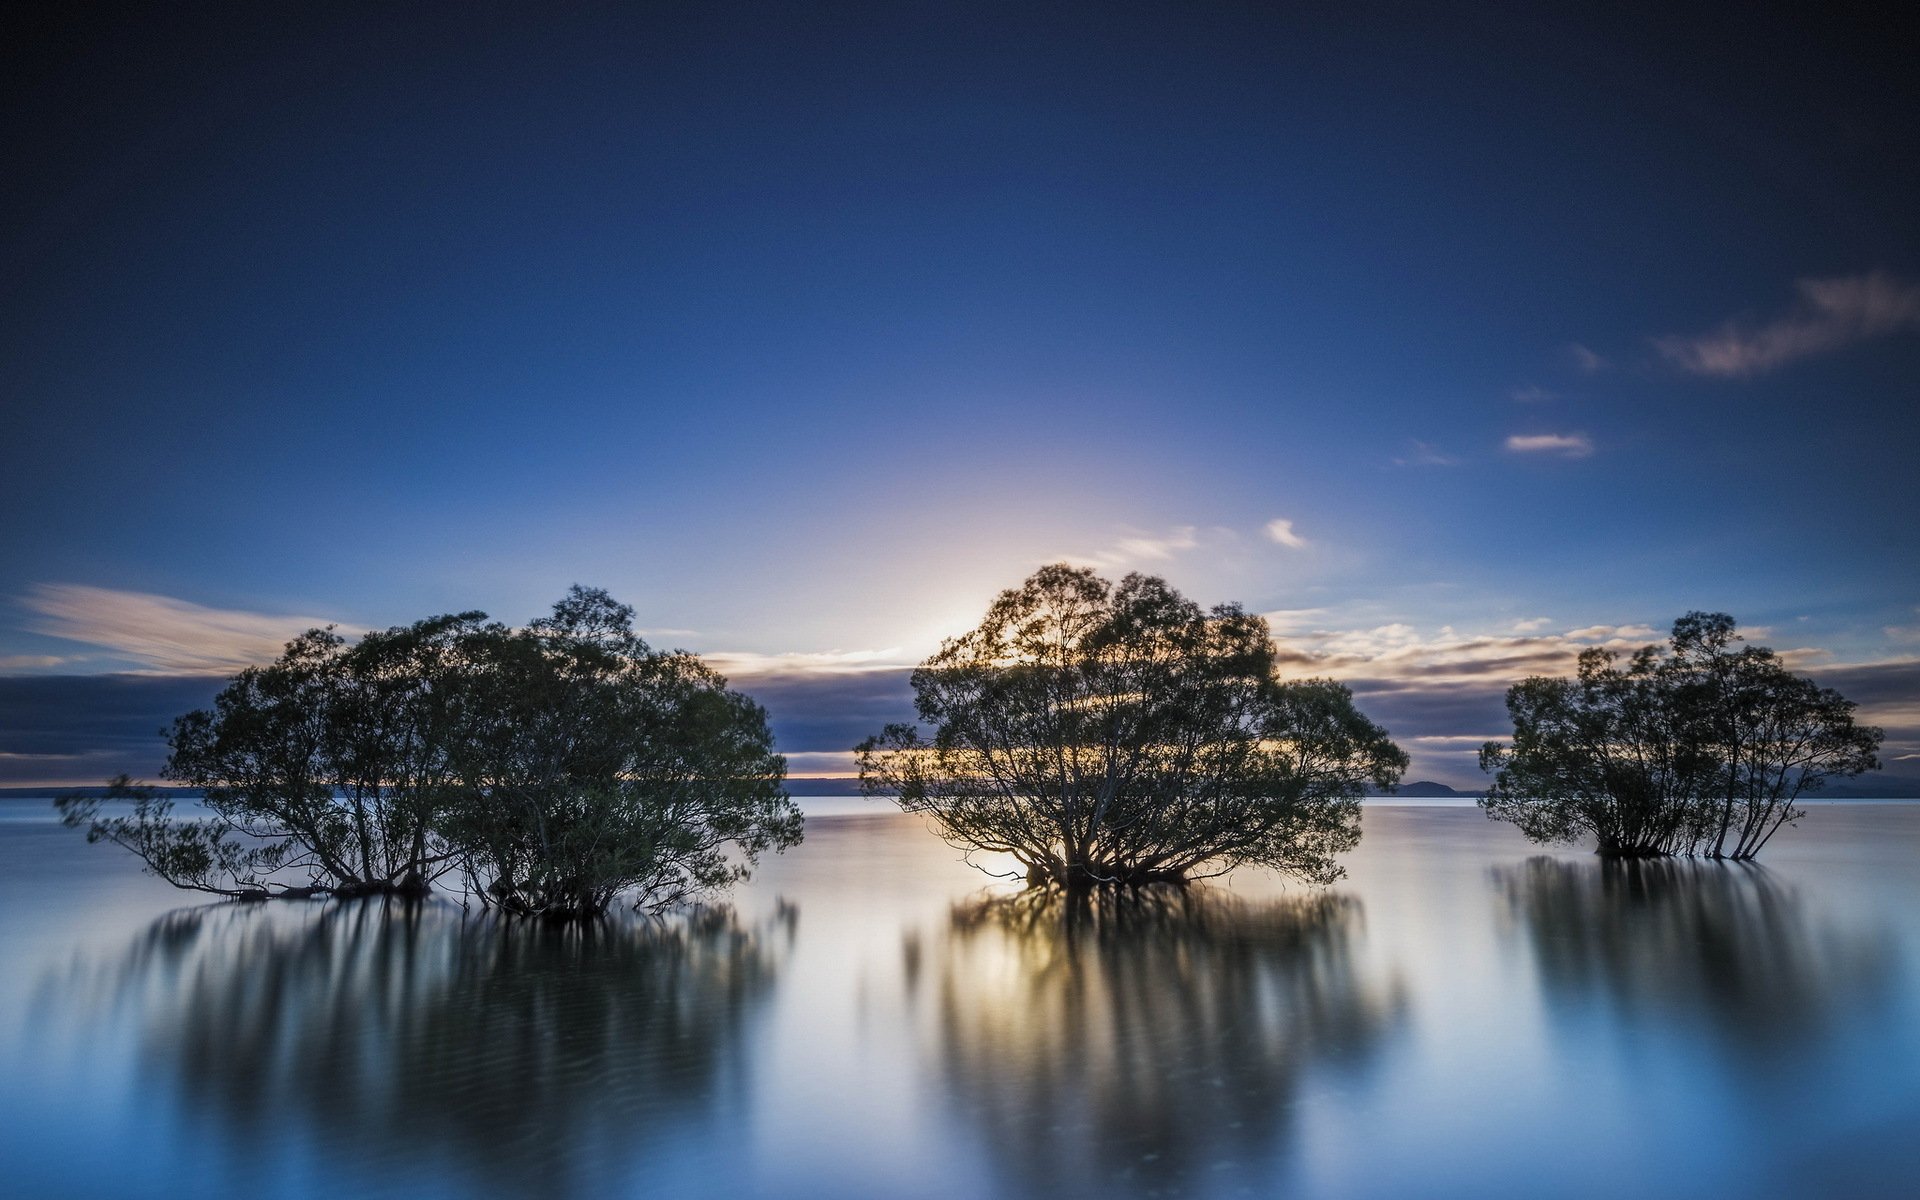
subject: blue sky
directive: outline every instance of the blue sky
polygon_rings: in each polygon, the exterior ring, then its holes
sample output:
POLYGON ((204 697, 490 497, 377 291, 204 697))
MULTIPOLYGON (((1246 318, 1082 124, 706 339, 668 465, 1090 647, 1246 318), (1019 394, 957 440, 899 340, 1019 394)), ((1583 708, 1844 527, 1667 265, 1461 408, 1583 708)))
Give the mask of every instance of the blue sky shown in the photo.
POLYGON ((524 620, 578 580, 633 602, 656 641, 708 653, 769 703, 798 770, 840 770, 848 732, 900 700, 898 671, 977 618, 994 591, 1059 558, 1163 574, 1191 596, 1270 612, 1301 668, 1348 677, 1416 755, 1416 773, 1471 784, 1470 740, 1500 734, 1497 691, 1518 672, 1561 669, 1580 644, 1636 642, 1690 608, 1728 610, 1809 669, 1843 673, 1893 735, 1889 757, 1920 752, 1920 502, 1912 485, 1920 338, 1920 127, 1909 27, 1857 19, 1552 9, 1464 16, 1441 7, 668 5, 303 14, 286 7, 10 15, 0 232, 6 413, 0 471, 0 782, 92 778, 106 764, 158 764, 98 722, 110 688, 161 710, 313 619, 365 628, 473 606, 524 620))

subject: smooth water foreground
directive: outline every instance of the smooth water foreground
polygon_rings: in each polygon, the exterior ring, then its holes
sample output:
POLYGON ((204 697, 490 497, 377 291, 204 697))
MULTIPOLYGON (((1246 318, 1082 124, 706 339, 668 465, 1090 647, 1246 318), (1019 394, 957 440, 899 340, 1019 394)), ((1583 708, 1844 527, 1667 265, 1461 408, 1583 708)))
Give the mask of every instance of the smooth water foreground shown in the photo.
POLYGON ((1544 854, 1470 808, 1370 805, 1348 881, 1321 893, 1246 874, 1214 887, 1067 912, 993 884, 908 816, 815 818, 802 848, 770 862, 727 912, 654 929, 631 922, 587 932, 498 925, 451 904, 197 904, 25 806, 0 801, 0 1191, 9 1196, 727 1196, 816 1197, 1653 1195, 1913 1196, 1920 1185, 1920 804, 1824 805, 1770 846, 1764 868, 1676 862, 1609 867, 1578 851, 1544 854))

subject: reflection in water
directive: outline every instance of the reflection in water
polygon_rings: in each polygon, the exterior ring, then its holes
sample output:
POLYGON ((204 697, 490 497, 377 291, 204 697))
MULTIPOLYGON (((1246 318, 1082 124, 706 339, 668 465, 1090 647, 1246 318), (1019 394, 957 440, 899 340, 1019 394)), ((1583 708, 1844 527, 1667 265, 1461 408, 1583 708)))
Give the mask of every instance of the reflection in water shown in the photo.
MULTIPOLYGON (((741 1025, 772 989, 774 956, 767 930, 745 930, 726 911, 710 911, 673 923, 618 922, 565 928, 473 918, 446 906, 364 901, 325 906, 212 906, 173 913, 147 930, 102 985, 141 1016, 143 1060, 162 1089, 169 1085, 238 1144, 265 1147, 290 1128, 311 1135, 323 1155, 346 1155, 378 1179, 387 1168, 468 1174, 490 1193, 595 1194, 615 1175, 632 1171, 646 1144, 708 1116, 738 1079, 741 1025)), ((784 907, 779 922, 790 937, 795 913, 784 907)))
MULTIPOLYGON (((1120 1190, 1178 1196, 1204 1182, 1208 1190, 1265 1175, 1303 1074, 1316 1064, 1353 1065, 1363 1062, 1404 1007, 1397 986, 1378 993, 1363 985, 1352 960, 1362 920, 1358 902, 1334 894, 1258 905, 1196 887, 1068 899, 1055 892, 1025 893, 957 906, 925 999, 934 1007, 953 1106, 982 1130, 1011 1190, 1051 1195, 1120 1190)), ((906 957, 910 981, 928 971, 927 953, 909 938, 906 957)))
POLYGON ((1582 1006, 1604 996, 1630 1015, 1652 1022, 1688 1021, 1727 1043, 1727 1049, 1784 1049, 1881 989, 1893 965, 1891 943, 1883 933, 1840 930, 1810 922, 1800 897, 1756 865, 1679 860, 1573 861, 1538 856, 1517 867, 1494 869, 1493 876, 1509 907, 1528 931, 1549 992, 1564 1005, 1582 1006))

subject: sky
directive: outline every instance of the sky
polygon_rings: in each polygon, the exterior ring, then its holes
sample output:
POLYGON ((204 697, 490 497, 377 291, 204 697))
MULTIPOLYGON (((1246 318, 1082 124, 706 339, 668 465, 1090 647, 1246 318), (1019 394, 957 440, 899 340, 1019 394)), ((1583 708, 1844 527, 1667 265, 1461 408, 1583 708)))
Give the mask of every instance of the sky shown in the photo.
POLYGON ((1840 8, 1555 6, 901 3, 877 4, 11 6, 0 47, 0 784, 83 782, 159 770, 159 727, 314 623, 361 631, 468 608, 526 621, 578 581, 632 603, 653 644, 699 651, 768 707, 796 775, 850 772, 852 743, 911 712, 904 672, 1036 567, 1057 560, 1162 575, 1192 598, 1268 613, 1292 672, 1340 677, 1414 757, 1412 777, 1475 786, 1474 748, 1509 731, 1499 697, 1521 675, 1566 673, 1581 646, 1642 644, 1690 609, 1724 611, 1888 729, 1887 767, 1920 776, 1920 207, 1918 19, 1840 8))

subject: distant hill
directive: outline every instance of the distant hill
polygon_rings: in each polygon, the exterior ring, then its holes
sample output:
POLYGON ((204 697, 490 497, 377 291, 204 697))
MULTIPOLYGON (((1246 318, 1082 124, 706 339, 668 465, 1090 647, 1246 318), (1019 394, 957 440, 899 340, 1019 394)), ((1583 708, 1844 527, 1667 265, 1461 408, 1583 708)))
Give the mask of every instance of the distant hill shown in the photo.
POLYGON ((1369 789, 1368 795, 1388 795, 1409 798, 1459 798, 1463 799, 1476 798, 1483 793, 1458 790, 1448 785, 1432 781, 1415 781, 1400 785, 1391 792, 1384 793, 1376 789, 1369 789))

